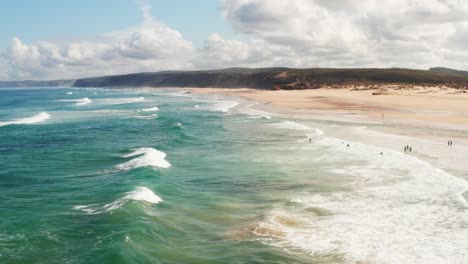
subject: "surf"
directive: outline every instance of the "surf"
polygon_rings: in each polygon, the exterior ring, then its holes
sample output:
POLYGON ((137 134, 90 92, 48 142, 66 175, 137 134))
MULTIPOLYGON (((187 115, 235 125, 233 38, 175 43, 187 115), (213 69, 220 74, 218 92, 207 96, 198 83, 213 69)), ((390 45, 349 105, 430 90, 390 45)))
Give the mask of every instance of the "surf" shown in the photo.
POLYGON ((159 108, 155 106, 155 107, 148 108, 137 110, 137 112, 152 112, 159 111, 159 108))
POLYGON ((78 210, 83 212, 87 214, 97 214, 111 211, 120 208, 130 201, 135 201, 147 203, 152 204, 157 204, 164 201, 149 188, 143 186, 139 186, 141 187, 137 187, 132 191, 128 192, 122 197, 110 203, 100 206, 98 204, 84 205, 78 205, 73 207, 74 210, 78 210))
POLYGON ((321 160, 331 164, 339 162, 344 164, 341 169, 329 168, 330 173, 351 176, 350 191, 337 191, 330 193, 321 193, 297 195, 287 203, 278 205, 257 226, 254 233, 266 243, 289 250, 301 251, 314 256, 340 255, 348 263, 462 263, 468 256, 462 249, 468 242, 468 232, 465 212, 468 208, 464 195, 468 192, 468 183, 463 179, 454 176, 420 159, 397 151, 329 137, 324 137, 304 148, 318 149, 327 154, 320 156, 321 160))
POLYGON ((90 104, 92 103, 92 100, 86 97, 84 98, 78 99, 64 100, 60 100, 58 101, 67 102, 75 102, 75 105, 80 106, 90 104))
POLYGON ((126 159, 133 158, 131 160, 116 166, 116 169, 121 170, 130 170, 142 167, 150 167, 158 169, 159 168, 168 168, 172 166, 166 159, 166 153, 153 148, 140 148, 128 154, 121 157, 126 159))
POLYGON ((48 119, 50 119, 51 115, 46 112, 42 112, 38 114, 31 117, 28 117, 16 119, 9 121, 4 122, 0 122, 0 127, 2 126, 13 125, 32 124, 43 122, 48 119))

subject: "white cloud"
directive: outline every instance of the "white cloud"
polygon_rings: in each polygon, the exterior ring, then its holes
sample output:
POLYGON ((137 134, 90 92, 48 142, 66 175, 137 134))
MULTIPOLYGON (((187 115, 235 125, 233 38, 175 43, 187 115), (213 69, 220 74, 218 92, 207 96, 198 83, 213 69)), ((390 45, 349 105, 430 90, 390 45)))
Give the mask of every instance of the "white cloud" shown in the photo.
POLYGON ((1 56, 7 65, 7 79, 50 79, 71 78, 145 71, 155 71, 163 69, 175 69, 190 68, 191 64, 187 58, 191 55, 193 48, 191 42, 183 38, 179 32, 155 20, 149 14, 149 10, 144 8, 144 22, 138 27, 112 32, 92 39, 67 41, 42 41, 32 44, 26 44, 16 37, 12 38, 9 49, 1 56))
POLYGON ((286 47, 292 50, 289 54, 292 65, 306 67, 318 66, 355 67, 389 67, 393 66, 423 68, 440 65, 444 65, 467 69, 468 65, 464 55, 458 59, 453 55, 466 53, 468 46, 468 35, 466 29, 468 18, 468 2, 463 0, 362 0, 358 1, 346 0, 299 0, 291 1, 269 0, 223 0, 223 13, 236 30, 263 41, 265 46, 275 46, 286 47))

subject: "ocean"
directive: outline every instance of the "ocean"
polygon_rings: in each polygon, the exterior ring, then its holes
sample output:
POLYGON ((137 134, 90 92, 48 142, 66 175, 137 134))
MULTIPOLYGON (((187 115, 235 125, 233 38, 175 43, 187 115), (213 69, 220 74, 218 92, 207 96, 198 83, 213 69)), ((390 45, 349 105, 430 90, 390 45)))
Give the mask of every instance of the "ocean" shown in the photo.
MULTIPOLYGON (((254 109, 252 102, 215 95, 200 95, 181 90, 124 89, 13 88, 0 90, 0 263, 328 263, 468 263, 468 189, 466 163, 468 148, 459 145, 447 150, 446 143, 395 135, 390 131, 401 128, 376 124, 359 124, 283 116, 254 109), (403 152, 403 147, 408 141, 415 147, 414 153, 403 152)), ((429 130, 444 136, 466 136, 467 131, 455 131, 415 128, 411 134, 429 130)))

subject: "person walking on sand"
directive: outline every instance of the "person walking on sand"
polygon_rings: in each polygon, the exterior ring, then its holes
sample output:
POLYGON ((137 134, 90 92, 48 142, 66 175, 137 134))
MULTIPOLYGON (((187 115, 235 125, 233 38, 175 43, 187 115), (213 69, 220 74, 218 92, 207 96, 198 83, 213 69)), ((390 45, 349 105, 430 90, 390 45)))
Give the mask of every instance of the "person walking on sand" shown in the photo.
POLYGON ((409 147, 409 152, 412 152, 412 147, 409 147))
POLYGON ((309 138, 309 143, 311 143, 311 138, 309 138))

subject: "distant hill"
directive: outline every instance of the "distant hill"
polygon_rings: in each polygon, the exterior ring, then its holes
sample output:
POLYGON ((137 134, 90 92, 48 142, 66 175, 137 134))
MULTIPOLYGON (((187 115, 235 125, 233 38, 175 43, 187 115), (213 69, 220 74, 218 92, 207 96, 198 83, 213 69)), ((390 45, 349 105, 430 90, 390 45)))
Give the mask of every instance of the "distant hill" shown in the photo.
POLYGON ((429 71, 433 72, 449 74, 465 76, 468 76, 468 71, 464 71, 447 68, 441 67, 433 67, 435 68, 431 68, 429 71))
POLYGON ((237 88, 241 87, 263 89, 313 89, 325 86, 360 85, 396 84, 419 85, 443 85, 458 88, 468 89, 468 72, 458 71, 445 68, 432 68, 428 70, 420 70, 393 68, 389 69, 345 69, 323 68, 297 69, 287 68, 227 68, 229 69, 194 71, 171 71, 139 73, 68 80, 42 81, 24 81, 0 82, 0 87, 6 87, 35 86, 39 87, 52 86, 99 87, 121 88, 126 87, 204 87, 237 88))
POLYGON ((150 73, 141 73, 91 78, 79 79, 74 83, 75 87, 189 87, 207 87, 236 88, 240 87, 264 89, 308 89, 319 88, 324 86, 359 85, 392 84, 437 85, 443 85, 460 88, 468 88, 468 76, 456 75, 449 73, 433 71, 405 69, 341 69, 323 68, 301 69, 279 68, 262 68, 258 69, 240 68, 230 68, 230 69, 199 71, 162 72, 150 73))

